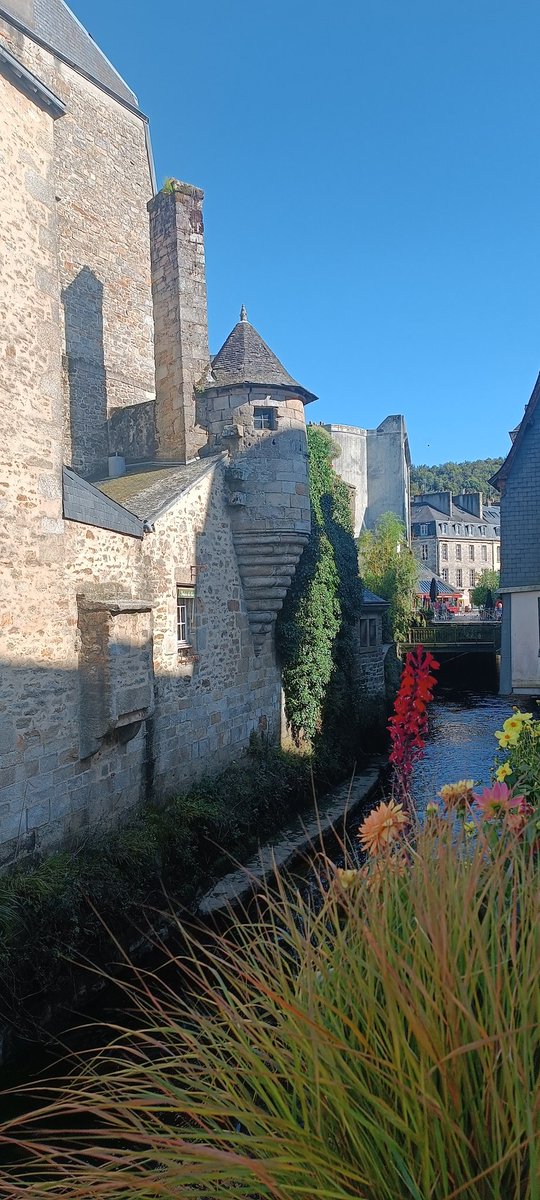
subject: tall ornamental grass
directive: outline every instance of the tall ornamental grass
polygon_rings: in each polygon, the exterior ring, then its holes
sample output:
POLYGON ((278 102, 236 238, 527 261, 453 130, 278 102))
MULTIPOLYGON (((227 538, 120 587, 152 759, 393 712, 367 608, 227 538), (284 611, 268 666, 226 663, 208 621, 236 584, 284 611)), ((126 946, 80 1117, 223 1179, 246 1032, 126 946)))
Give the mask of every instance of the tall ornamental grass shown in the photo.
POLYGON ((2 1137, 18 1141, 19 1164, 1 1175, 0 1194, 13 1200, 21 1196, 124 1200, 237 1197, 301 1200, 538 1200, 539 936, 538 862, 533 847, 504 836, 495 854, 482 835, 459 841, 450 822, 433 816, 388 870, 337 870, 313 902, 280 879, 260 896, 256 910, 233 923, 226 933, 200 942, 186 933, 186 952, 170 961, 166 976, 138 971, 127 988, 127 1001, 137 1013, 138 1029, 110 1026, 104 1047, 41 1099, 42 1113, 5 1124, 2 1137))

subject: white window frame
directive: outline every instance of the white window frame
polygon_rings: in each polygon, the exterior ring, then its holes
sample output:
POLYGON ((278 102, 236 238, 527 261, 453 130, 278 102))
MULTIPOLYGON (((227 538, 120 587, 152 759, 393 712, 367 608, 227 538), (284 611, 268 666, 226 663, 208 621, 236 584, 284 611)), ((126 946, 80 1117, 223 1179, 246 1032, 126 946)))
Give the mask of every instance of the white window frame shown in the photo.
POLYGON ((457 568, 456 573, 456 586, 461 589, 463 586, 463 573, 462 568, 457 568))
POLYGON ((468 557, 470 562, 474 562, 475 560, 475 548, 474 544, 469 544, 469 553, 468 557))
POLYGON ((455 553, 456 561, 462 562, 462 548, 461 544, 456 544, 455 551, 455 553))
POLYGON ((195 588, 188 585, 176 584, 176 617, 177 647, 179 651, 185 651, 193 647, 194 639, 195 611, 195 588))
POLYGON ((483 544, 481 548, 481 561, 483 562, 487 562, 488 560, 487 545, 483 544))
POLYGON ((448 567, 444 567, 442 570, 441 574, 442 578, 445 583, 448 583, 449 579, 449 571, 448 567))
POLYGON ((441 545, 441 560, 447 562, 448 560, 448 543, 444 541, 441 545))
POLYGON ((421 548, 421 553, 422 561, 427 561, 429 557, 429 547, 427 543, 422 543, 421 548))
POLYGON ((470 569, 469 572, 469 587, 474 588, 476 585, 476 573, 474 569, 470 569))
POLYGON ((428 524, 424 523, 420 524, 420 537, 424 537, 428 536, 428 524))

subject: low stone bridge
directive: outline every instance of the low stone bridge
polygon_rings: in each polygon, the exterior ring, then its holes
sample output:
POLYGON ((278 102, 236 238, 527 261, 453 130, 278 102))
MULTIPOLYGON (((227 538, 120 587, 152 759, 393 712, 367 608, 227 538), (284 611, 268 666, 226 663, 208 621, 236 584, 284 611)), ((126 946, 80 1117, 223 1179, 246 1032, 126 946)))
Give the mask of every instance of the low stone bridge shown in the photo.
POLYGON ((462 653, 483 653, 500 654, 501 640, 501 623, 484 621, 476 622, 460 620, 430 624, 409 630, 409 640, 401 644, 400 649, 403 654, 420 644, 440 655, 447 653, 454 655, 462 653))

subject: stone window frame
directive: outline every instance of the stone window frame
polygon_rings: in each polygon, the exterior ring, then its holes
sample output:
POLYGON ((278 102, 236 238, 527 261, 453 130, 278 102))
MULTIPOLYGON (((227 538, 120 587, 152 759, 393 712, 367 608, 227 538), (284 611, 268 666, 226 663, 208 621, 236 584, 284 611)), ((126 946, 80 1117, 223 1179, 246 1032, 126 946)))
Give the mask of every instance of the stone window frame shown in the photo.
POLYGON ((469 587, 475 587, 476 585, 476 573, 474 569, 470 569, 472 570, 469 570, 469 587))
POLYGON ((456 573, 456 586, 462 589, 463 583, 463 575, 462 568, 457 568, 456 573))
POLYGON ((421 546, 421 553, 422 561, 427 561, 429 557, 429 547, 427 543, 423 543, 421 546))
POLYGON ((455 553, 456 561, 462 561, 462 547, 460 544, 456 544, 455 551, 455 553))
POLYGON ((487 563, 488 559, 487 548, 488 550, 487 545, 483 544, 481 547, 481 561, 487 563))
POLYGON ((276 411, 274 406, 261 404, 253 406, 253 425, 255 432, 260 433, 275 431, 277 427, 276 411))
POLYGON ((180 656, 184 657, 195 649, 195 587, 193 583, 176 583, 176 627, 177 649, 180 656), (182 630, 186 633, 184 639, 180 635, 182 630))
POLYGON ((470 562, 474 562, 475 560, 475 548, 474 544, 469 544, 469 548, 468 557, 470 562))
POLYGON ((441 545, 441 557, 443 561, 448 561, 448 543, 444 541, 441 545))
POLYGON ((441 575, 444 582, 447 583, 449 582, 449 571, 448 567, 444 567, 442 570, 441 575))

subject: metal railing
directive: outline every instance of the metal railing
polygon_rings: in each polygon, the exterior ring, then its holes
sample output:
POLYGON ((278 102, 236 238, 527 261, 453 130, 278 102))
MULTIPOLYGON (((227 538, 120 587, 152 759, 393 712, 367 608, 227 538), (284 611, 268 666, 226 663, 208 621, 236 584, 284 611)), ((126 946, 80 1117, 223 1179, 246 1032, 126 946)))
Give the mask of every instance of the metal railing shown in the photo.
POLYGON ((484 621, 480 623, 464 622, 449 622, 410 629, 409 635, 409 645, 441 646, 439 647, 467 644, 488 646, 495 651, 500 650, 501 638, 501 627, 500 622, 489 623, 484 621))

